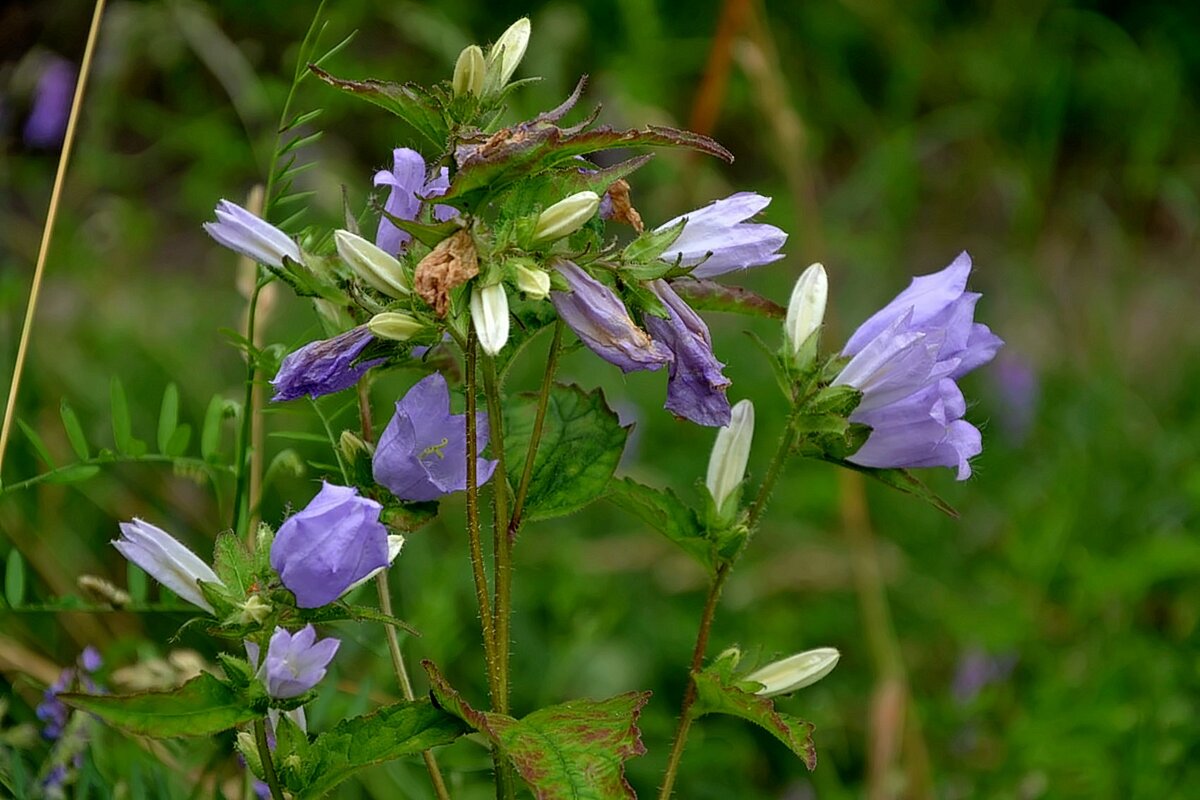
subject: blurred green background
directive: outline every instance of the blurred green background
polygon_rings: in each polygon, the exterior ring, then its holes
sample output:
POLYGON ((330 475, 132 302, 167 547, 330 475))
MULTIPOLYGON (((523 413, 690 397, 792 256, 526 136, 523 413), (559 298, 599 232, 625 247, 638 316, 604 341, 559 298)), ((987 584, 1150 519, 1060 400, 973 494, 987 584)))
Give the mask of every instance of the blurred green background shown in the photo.
MULTIPOLYGON (((843 652, 835 673, 779 705, 814 722, 821 763, 812 775, 769 735, 733 719, 707 718, 694 728, 677 793, 680 798, 1106 798, 1186 796, 1200 788, 1200 461, 1200 327, 1197 323, 1200 205, 1200 6, 1193 3, 938 2, 643 0, 417 4, 340 0, 329 11, 328 45, 357 28, 357 39, 328 65, 337 75, 431 82, 445 78, 464 44, 489 42, 520 14, 531 16, 534 36, 519 75, 544 78, 514 99, 513 120, 555 105, 585 71, 604 123, 689 125, 712 134, 738 156, 733 166, 665 151, 633 178, 633 202, 651 226, 739 189, 775 197, 764 218, 790 232, 786 259, 738 281, 783 303, 803 266, 820 259, 831 275, 828 350, 916 275, 940 269, 964 248, 975 258, 980 319, 1009 342, 999 360, 963 382, 986 447, 969 482, 957 484, 947 469, 926 477, 962 514, 954 521, 912 499, 808 463, 790 468, 718 614, 710 654, 736 642, 758 661, 825 644, 843 652)), ((297 48, 316 8, 311 2, 110 2, 49 262, 18 409, 60 463, 73 458, 57 414, 67 397, 93 443, 110 443, 109 378, 126 386, 137 435, 152 441, 164 386, 179 384, 182 418, 198 428, 213 395, 240 400, 244 365, 218 329, 240 329, 245 303, 235 284, 234 259, 200 230, 220 197, 240 201, 264 173, 297 48)), ((517 712, 569 698, 653 689, 641 726, 649 753, 627 765, 638 793, 651 797, 662 771, 705 589, 700 569, 621 510, 603 502, 576 517, 528 526, 518 547, 514 663, 517 712)), ((0 624, 0 667, 12 725, 31 721, 42 687, 88 643, 104 651, 109 685, 119 668, 186 649, 215 652, 194 630, 166 644, 186 613, 69 613, 58 609, 84 572, 126 585, 126 565, 108 545, 118 521, 141 515, 205 551, 230 514, 205 482, 157 465, 115 466, 71 487, 48 484, 0 495, 0 554, 10 566, 0 624)), ((10 376, 58 152, 22 137, 37 77, 55 55, 79 62, 92 8, 89 3, 7 2, 0 11, 0 375, 10 376)), ((391 576, 401 615, 426 634, 405 644, 411 660, 433 658, 478 703, 486 698, 458 497, 438 523, 413 536, 391 576)), ((389 115, 308 81, 296 109, 324 108, 301 187, 315 191, 305 222, 337 225, 343 187, 359 208, 394 147, 419 143, 389 115)), ((694 497, 713 434, 662 412, 663 376, 621 374, 581 352, 564 362, 563 377, 606 389, 611 404, 638 425, 624 471, 694 497)), ((237 780, 229 742, 172 744, 162 753, 103 734, 88 769, 135 797, 212 796, 214 782, 237 780)), ((778 341, 775 323, 710 314, 717 355, 729 363, 732 399, 753 398, 759 411, 751 475, 762 477, 784 410, 765 361, 741 331, 778 341)), ((310 719, 316 730, 395 695, 381 636, 367 628, 338 628, 347 644, 310 719)), ((429 797, 428 780, 417 762, 390 764, 344 786, 339 797, 429 797)), ((266 323, 266 340, 293 347, 320 334, 308 304, 281 292, 266 323)), ((444 752, 460 798, 488 797, 486 754, 464 741, 444 752)), ((264 519, 275 522, 313 496, 316 472, 279 479, 266 493, 264 519)), ((20 431, 10 444, 2 478, 10 485, 47 469, 20 431)), ((310 427, 303 403, 269 414, 268 432, 310 427)), ((396 373, 375 383, 380 410, 414 377, 396 373)), ((268 437, 268 458, 288 446, 320 462, 320 446, 268 437)), ((46 752, 38 743, 18 756, 35 766, 46 752)), ((534 387, 535 363, 510 388, 534 387)))

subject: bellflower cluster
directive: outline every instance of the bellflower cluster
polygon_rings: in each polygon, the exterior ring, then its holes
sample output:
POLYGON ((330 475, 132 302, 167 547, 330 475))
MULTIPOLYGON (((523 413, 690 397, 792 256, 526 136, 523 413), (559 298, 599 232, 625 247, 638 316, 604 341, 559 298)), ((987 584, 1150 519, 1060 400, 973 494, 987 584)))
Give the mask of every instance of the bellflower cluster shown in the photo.
POLYGON ((130 522, 120 524, 121 538, 110 543, 126 558, 183 599, 213 614, 215 610, 205 598, 198 585, 199 581, 223 585, 219 578, 208 565, 168 533, 155 526, 136 518, 130 522))
POLYGON ((270 383, 275 389, 274 402, 288 401, 307 395, 313 398, 340 391, 355 385, 370 368, 382 363, 384 359, 354 363, 373 339, 371 331, 364 324, 329 339, 314 341, 291 353, 283 360, 275 377, 270 383))
POLYGON ((956 468, 959 481, 971 476, 969 459, 982 451, 979 429, 962 419, 967 404, 954 380, 992 359, 1003 342, 985 326, 972 320, 979 294, 965 291, 972 260, 964 251, 943 271, 913 279, 911 286, 855 330, 842 352, 852 358, 833 383, 855 387, 862 392, 862 400, 849 419, 872 427, 868 440, 848 460, 859 465, 879 468, 948 466, 956 468))
MULTIPOLYGON (((396 148, 393 152, 393 169, 378 171, 374 177, 374 185, 391 187, 377 231, 375 244, 388 254, 397 255, 403 251, 411 239, 410 234, 402 230, 389 220, 387 215, 409 221, 417 219, 426 200, 444 194, 449 187, 448 169, 443 167, 433 179, 428 179, 426 162, 419 152, 406 148, 396 148)), ((433 216, 438 221, 446 221, 459 213, 449 205, 434 205, 433 216)))
MULTIPOLYGON (((435 372, 418 382, 396 404, 395 414, 380 437, 373 459, 374 479, 401 500, 429 501, 467 488, 466 435, 466 416, 450 414, 449 392, 445 377, 435 372)), ((477 481, 481 485, 491 478, 498 462, 480 457, 477 461, 477 481)), ((489 438, 488 417, 482 412, 477 415, 478 450, 482 451, 489 438)))

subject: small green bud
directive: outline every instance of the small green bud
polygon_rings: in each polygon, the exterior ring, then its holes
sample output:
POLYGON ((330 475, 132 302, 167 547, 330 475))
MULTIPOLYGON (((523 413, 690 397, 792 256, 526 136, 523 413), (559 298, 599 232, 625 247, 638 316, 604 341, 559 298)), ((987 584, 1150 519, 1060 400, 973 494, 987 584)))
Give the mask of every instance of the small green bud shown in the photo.
POLYGON ((378 291, 390 297, 401 298, 409 294, 410 290, 402 270, 400 262, 394 257, 360 236, 345 230, 337 230, 334 235, 337 250, 340 256, 359 278, 378 291))
POLYGON ((339 439, 339 449, 343 456, 348 462, 353 463, 362 453, 370 457, 374 454, 374 446, 349 430, 344 430, 339 439))
POLYGON ((600 204, 600 197, 593 191, 581 191, 559 201, 543 211, 537 219, 532 238, 536 242, 553 241, 569 235, 580 229, 596 212, 600 204))
POLYGON ((481 48, 474 44, 467 47, 461 52, 455 65, 452 82, 453 93, 457 96, 468 94, 478 96, 482 95, 487 67, 481 48))
POLYGON ((272 606, 261 598, 258 594, 252 594, 247 600, 240 604, 236 619, 238 623, 243 625, 260 624, 271 614, 272 606))
POLYGON ((487 65, 488 88, 493 91, 499 91, 508 83, 524 56, 531 33, 531 24, 528 18, 521 18, 512 24, 491 47, 488 54, 487 65))
POLYGON ((730 424, 719 429, 710 458, 706 479, 706 485, 712 497, 718 514, 727 520, 733 517, 733 508, 726 508, 726 502, 734 495, 744 479, 754 428, 754 408, 750 400, 741 400, 732 407, 730 424))
POLYGON ((743 680, 762 684, 762 688, 754 693, 766 697, 771 697, 792 692, 816 683, 832 671, 840 658, 840 652, 833 648, 824 647, 802 652, 768 665, 746 676, 743 680))
POLYGON ((410 315, 399 312, 384 312, 377 314, 368 321, 367 326, 373 335, 382 338, 397 341, 405 341, 409 339, 424 327, 423 323, 410 315))
POLYGON ((545 299, 548 295, 551 287, 550 276, 546 271, 534 266, 518 263, 515 268, 515 276, 517 287, 531 299, 536 300, 545 299))

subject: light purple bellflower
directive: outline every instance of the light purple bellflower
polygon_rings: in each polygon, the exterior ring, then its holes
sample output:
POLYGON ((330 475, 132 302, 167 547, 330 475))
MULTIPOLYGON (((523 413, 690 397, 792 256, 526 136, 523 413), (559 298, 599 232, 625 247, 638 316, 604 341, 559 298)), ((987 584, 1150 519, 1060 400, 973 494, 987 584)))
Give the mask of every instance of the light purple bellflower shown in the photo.
POLYGON ((747 221, 767 207, 772 199, 750 192, 739 192, 669 221, 658 227, 658 231, 669 228, 686 218, 687 222, 678 238, 659 258, 672 263, 681 258, 682 267, 698 265, 691 273, 695 278, 711 278, 732 271, 768 264, 783 258, 783 254, 778 252, 787 239, 787 234, 775 226, 747 221))
POLYGON ((121 537, 110 543, 126 558, 183 599, 213 614, 215 610, 205 598, 197 582, 222 583, 211 567, 167 532, 142 520, 134 518, 130 523, 120 523, 121 537))
POLYGON ((550 296, 558 314, 588 348, 605 360, 626 372, 642 370, 656 370, 671 362, 672 356, 668 348, 651 337, 634 323, 620 298, 610 289, 570 261, 558 260, 554 265, 570 286, 571 292, 552 291, 550 296))
POLYGON ((972 260, 965 251, 941 272, 915 278, 910 286, 857 329, 842 352, 852 358, 833 383, 858 388, 864 396, 849 419, 873 428, 865 444, 847 460, 863 466, 884 468, 947 466, 956 468, 959 481, 971 476, 970 459, 982 451, 979 429, 962 419, 967 405, 954 379, 991 360, 1003 342, 985 326, 972 320, 979 294, 965 291, 972 260))
POLYGON ((220 200, 215 211, 217 222, 204 222, 203 227, 208 234, 222 245, 250 258, 259 263, 281 268, 285 256, 299 263, 302 259, 301 251, 295 242, 284 232, 239 205, 226 200, 220 200))
POLYGON ((270 383, 275 389, 274 402, 288 401, 307 395, 314 398, 346 389, 356 384, 366 371, 384 361, 383 359, 354 363, 363 350, 372 342, 373 336, 364 324, 329 339, 314 341, 291 353, 284 358, 275 377, 270 383))
MULTIPOLYGON (((467 485, 466 436, 466 416, 451 414, 449 392, 445 377, 435 372, 414 385, 396 404, 395 414, 380 437, 373 459, 373 475, 376 481, 387 488, 399 499, 411 501, 430 501, 450 493, 465 490, 467 485)), ((498 462, 478 457, 476 466, 478 486, 490 479, 498 462)), ((486 413, 479 412, 477 416, 477 440, 479 451, 488 443, 489 431, 486 413)))
POLYGON ((322 489, 304 509, 292 515, 280 527, 271 545, 270 562, 286 588, 294 593, 299 608, 315 608, 333 602, 357 582, 389 563, 387 531, 379 520, 382 507, 378 502, 359 496, 357 488, 323 483, 322 489))
MULTIPOLYGON (((449 188, 448 168, 443 167, 435 179, 427 180, 427 168, 423 157, 417 151, 406 148, 398 148, 393 151, 393 170, 379 170, 374 177, 374 185, 392 187, 383 209, 389 214, 400 219, 415 220, 420 212, 425 199, 443 195, 449 188)), ((411 239, 411 235, 396 226, 385 216, 381 216, 375 244, 389 254, 398 255, 411 239)), ((433 216, 438 221, 446 221, 459 212, 453 207, 439 204, 434 207, 433 216)))
POLYGON ((312 689, 324 678, 328 667, 340 645, 340 640, 330 637, 317 641, 315 628, 310 623, 294 634, 281 627, 276 628, 269 642, 265 661, 259 666, 260 648, 256 643, 248 641, 244 642, 251 664, 257 667, 257 672, 266 687, 269 697, 281 700, 297 697, 312 689))
POLYGON ((647 285, 663 303, 670 316, 666 319, 647 315, 644 322, 654 340, 666 346, 674 356, 669 368, 666 408, 676 414, 700 425, 718 427, 730 425, 731 407, 725 393, 731 381, 720 372, 724 365, 714 357, 709 329, 700 316, 663 280, 654 280, 647 285))

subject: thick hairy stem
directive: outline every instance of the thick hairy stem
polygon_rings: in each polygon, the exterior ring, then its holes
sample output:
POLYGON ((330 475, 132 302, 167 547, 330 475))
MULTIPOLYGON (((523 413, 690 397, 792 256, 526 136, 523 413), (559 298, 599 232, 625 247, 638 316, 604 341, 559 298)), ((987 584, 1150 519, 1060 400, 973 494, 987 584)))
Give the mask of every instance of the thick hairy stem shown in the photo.
POLYGON ((259 755, 264 773, 264 777, 270 791, 273 800, 286 800, 274 765, 268 741, 264 719, 255 719, 254 726, 255 738, 259 755))
POLYGON ((492 611, 493 615, 494 654, 497 662, 498 695, 493 698, 494 709, 502 713, 508 713, 509 691, 508 687, 512 580, 512 541, 507 534, 509 518, 508 509, 508 487, 503 435, 503 417, 494 358, 484 355, 482 369, 492 449, 498 463, 491 481, 493 500, 493 541, 495 565, 495 587, 492 611))
POLYGON ((479 450, 476 411, 477 381, 476 377, 477 347, 474 331, 468 332, 465 349, 466 395, 467 468, 466 509, 470 556, 476 596, 481 622, 489 688, 494 699, 497 695, 496 659, 494 649, 495 637, 485 569, 479 513, 479 502, 477 464, 479 450))

